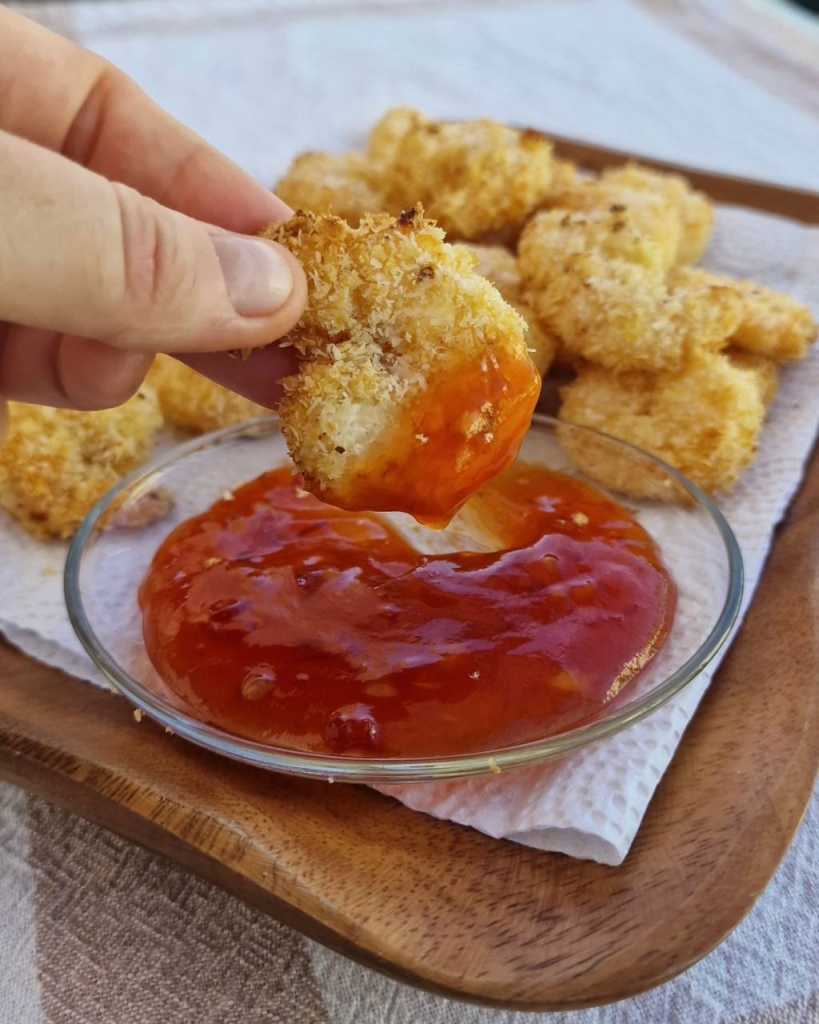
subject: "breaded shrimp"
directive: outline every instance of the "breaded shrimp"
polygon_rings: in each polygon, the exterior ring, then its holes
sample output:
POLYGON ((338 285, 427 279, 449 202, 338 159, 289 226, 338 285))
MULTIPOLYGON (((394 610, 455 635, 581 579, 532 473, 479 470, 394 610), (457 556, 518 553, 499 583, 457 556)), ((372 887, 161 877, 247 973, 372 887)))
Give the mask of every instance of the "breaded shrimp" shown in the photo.
POLYGON ((413 207, 397 219, 384 215, 364 218, 357 229, 336 217, 299 214, 284 224, 267 230, 264 235, 288 247, 304 265, 309 287, 307 312, 286 338, 303 359, 299 373, 285 380, 279 416, 291 454, 308 487, 321 498, 345 508, 406 511, 429 520, 446 520, 475 489, 510 463, 528 426, 539 393, 540 379, 527 353, 524 321, 475 270, 473 256, 443 242, 443 232, 413 207))
POLYGON ((520 131, 489 120, 460 123, 433 122, 406 108, 389 111, 373 130, 369 146, 369 158, 378 165, 379 181, 384 190, 386 206, 394 214, 420 201, 430 215, 452 238, 475 239, 519 224, 549 196, 552 179, 552 143, 535 131, 520 131))
POLYGON ((668 296, 665 312, 672 324, 682 334, 684 355, 696 350, 718 351, 725 348, 734 334, 742 316, 742 305, 735 290, 723 278, 698 268, 685 266, 671 271, 667 280, 668 296))
POLYGON ((726 351, 726 355, 734 365, 749 371, 753 373, 757 382, 761 398, 766 408, 771 404, 777 393, 779 382, 779 366, 775 361, 766 357, 731 348, 726 351))
POLYGON ((624 231, 630 234, 625 238, 608 240, 611 255, 619 255, 617 242, 625 242, 627 247, 633 246, 636 239, 640 240, 643 248, 639 258, 652 268, 662 273, 667 272, 676 264, 682 237, 682 222, 676 210, 661 197, 647 192, 638 192, 606 184, 602 179, 588 179, 580 181, 560 194, 551 205, 550 209, 593 213, 597 212, 600 223, 606 223, 606 214, 613 215, 608 222, 613 235, 624 231))
POLYGON ((379 212, 384 209, 381 192, 376 182, 376 174, 366 158, 356 153, 337 155, 321 152, 307 152, 296 157, 285 175, 275 187, 276 194, 294 209, 300 209, 322 214, 332 213, 356 225, 364 214, 379 212))
POLYGON ((681 224, 681 235, 676 257, 677 264, 694 263, 700 259, 708 245, 713 229, 714 213, 713 206, 705 194, 692 188, 689 182, 681 175, 656 171, 634 162, 622 166, 608 169, 599 178, 600 185, 614 193, 619 190, 624 193, 651 195, 661 199, 679 219, 681 224))
POLYGON ((541 326, 534 312, 522 299, 520 277, 515 256, 508 250, 500 246, 494 246, 464 243, 463 248, 467 249, 477 260, 477 272, 491 282, 498 290, 506 301, 510 304, 521 314, 528 326, 527 343, 529 354, 540 374, 546 375, 554 359, 557 347, 557 340, 541 326))
POLYGON ((387 111, 376 123, 370 133, 367 148, 367 156, 372 166, 389 167, 395 165, 400 145, 408 134, 428 123, 423 114, 413 108, 405 107, 395 107, 387 111))
MULTIPOLYGON (((769 389, 764 373, 741 365, 724 354, 696 350, 681 373, 652 374, 636 372, 617 374, 587 364, 575 380, 562 391, 561 421, 594 428, 634 444, 670 463, 707 491, 729 490, 754 457, 765 414, 769 389)), ((673 500, 679 497, 678 489, 660 472, 634 459, 618 456, 606 442, 567 431, 561 434, 561 440, 581 469, 598 482, 635 497, 673 500)))
POLYGON ((163 421, 155 391, 149 386, 143 386, 133 398, 117 408, 95 412, 80 412, 11 402, 8 435, 0 447, 0 502, 33 536, 67 538, 74 533, 93 504, 120 479, 148 456, 163 421))
POLYGON ((519 242, 518 261, 523 283, 522 295, 545 329, 557 336, 570 354, 615 370, 679 371, 690 347, 720 347, 738 326, 741 306, 734 290, 718 278, 686 267, 667 275, 668 251, 662 234, 648 230, 641 210, 616 204, 611 207, 578 212, 556 209, 540 212, 526 226, 519 242))
POLYGON ((682 176, 653 171, 634 163, 605 170, 599 177, 575 178, 557 189, 549 207, 583 211, 608 209, 612 212, 621 212, 627 215, 627 219, 656 245, 665 269, 694 262, 702 255, 710 238, 713 224, 713 208, 704 195, 693 190, 682 176))
POLYGON ((743 305, 742 320, 732 337, 731 344, 746 351, 771 358, 779 362, 803 359, 817 336, 817 326, 809 309, 793 298, 747 280, 730 282, 740 294, 743 305))
POLYGON ((169 423, 182 429, 198 433, 203 433, 241 423, 259 416, 272 415, 270 410, 212 381, 169 356, 161 355, 156 358, 149 374, 148 381, 156 390, 163 415, 169 423))
POLYGON ((546 205, 559 205, 560 196, 576 187, 580 180, 576 166, 573 162, 553 157, 552 166, 552 177, 549 194, 546 205))

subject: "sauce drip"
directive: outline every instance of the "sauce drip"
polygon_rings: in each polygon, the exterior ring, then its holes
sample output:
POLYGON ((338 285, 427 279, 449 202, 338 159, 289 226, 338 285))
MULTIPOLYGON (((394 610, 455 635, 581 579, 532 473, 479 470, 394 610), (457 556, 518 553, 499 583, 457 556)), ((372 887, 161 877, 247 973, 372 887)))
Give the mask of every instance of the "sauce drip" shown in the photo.
POLYGON ((147 652, 162 678, 199 716, 239 735, 298 749, 363 756, 421 756, 473 752, 542 738, 592 719, 656 652, 668 634, 676 593, 655 544, 629 513, 601 493, 565 475, 519 463, 479 492, 468 510, 497 536, 501 551, 420 555, 383 517, 331 508, 300 488, 288 469, 270 471, 174 530, 158 551, 139 593, 147 652))
POLYGON ((541 378, 526 354, 519 357, 500 351, 486 353, 479 364, 453 369, 429 384, 415 402, 408 402, 381 444, 382 456, 367 452, 346 494, 322 494, 319 484, 309 488, 335 505, 352 510, 401 511, 432 527, 443 527, 478 488, 513 463, 530 424, 541 389, 541 378))

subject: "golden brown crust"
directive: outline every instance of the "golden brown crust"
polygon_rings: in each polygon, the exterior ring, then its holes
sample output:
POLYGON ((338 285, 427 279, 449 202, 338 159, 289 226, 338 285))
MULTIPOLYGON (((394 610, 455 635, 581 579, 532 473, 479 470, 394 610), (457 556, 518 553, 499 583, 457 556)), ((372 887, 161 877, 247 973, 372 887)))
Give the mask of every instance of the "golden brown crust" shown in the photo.
POLYGON ((642 203, 578 210, 553 209, 537 214, 524 229, 517 254, 523 283, 522 296, 535 312, 543 328, 557 336, 568 354, 616 370, 679 371, 688 353, 693 347, 722 347, 739 323, 740 305, 734 291, 720 278, 686 267, 668 272, 678 237, 665 233, 666 220, 653 218, 654 199, 642 203))
MULTIPOLYGON (((707 491, 729 490, 755 456, 769 392, 763 375, 723 354, 696 350, 681 373, 652 374, 636 372, 617 374, 589 365, 582 368, 575 381, 564 388, 560 419, 570 423, 591 427, 627 441, 666 460, 707 491)), ((676 499, 676 490, 659 474, 629 458, 619 459, 607 446, 573 434, 561 439, 581 468, 596 480, 637 498, 676 499)))
POLYGON ((552 177, 549 194, 546 205, 560 205, 560 197, 565 193, 575 188, 581 180, 576 166, 573 162, 553 157, 552 166, 552 177))
POLYGON ((713 230, 714 214, 713 206, 705 194, 692 188, 686 178, 677 174, 660 172, 634 162, 604 171, 600 178, 600 186, 609 190, 611 195, 620 190, 625 199, 627 194, 636 195, 652 195, 662 200, 667 210, 680 221, 681 231, 675 260, 679 264, 694 263, 701 258, 707 247, 713 230))
POLYGON ((507 249, 500 246, 482 245, 474 243, 463 243, 463 247, 474 256, 477 262, 477 272, 491 282, 498 290, 505 300, 513 306, 525 320, 528 328, 527 345, 530 357, 541 375, 545 375, 553 363, 557 349, 557 339, 543 327, 533 310, 523 299, 520 274, 515 256, 507 249))
POLYGON ((668 203, 665 198, 652 192, 631 190, 608 182, 601 178, 578 179, 575 185, 563 191, 550 205, 550 209, 590 213, 595 213, 595 224, 605 225, 612 236, 607 238, 598 231, 595 236, 600 243, 605 245, 610 255, 629 259, 639 245, 638 259, 647 267, 664 274, 676 264, 682 237, 682 222, 677 210, 668 203))
POLYGON ((155 359, 147 381, 156 389, 163 416, 171 425, 196 433, 203 433, 244 422, 257 417, 272 414, 270 410, 212 381, 169 356, 161 355, 155 359))
POLYGON ((535 374, 526 352, 523 320, 475 270, 471 254, 443 242, 443 232, 414 207, 396 219, 385 215, 364 218, 356 229, 339 218, 302 213, 264 234, 287 247, 302 261, 309 282, 308 306, 298 326, 284 339, 303 356, 301 372, 285 381, 285 396, 278 411, 290 452, 312 489, 328 500, 346 507, 372 507, 378 485, 385 488, 381 506, 408 510, 413 480, 400 478, 401 463, 427 459, 431 466, 440 450, 430 438, 432 408, 453 443, 449 468, 452 481, 416 481, 421 489, 454 486, 454 478, 486 463, 503 435, 498 422, 511 395, 495 401, 481 390, 492 374, 509 383, 497 366, 520 368, 530 389, 535 374), (480 374, 472 394, 462 398, 470 407, 459 410, 432 400, 472 372, 480 374), (484 433, 480 453, 472 441, 477 429, 484 433))
POLYGON ((803 359, 807 354, 809 347, 817 339, 817 325, 809 309, 791 297, 747 280, 731 282, 739 292, 743 305, 743 314, 741 322, 731 340, 732 345, 754 354, 765 356, 780 362, 784 362, 803 359))
POLYGON ((775 361, 764 356, 758 355, 733 348, 726 351, 726 354, 733 364, 752 373, 758 386, 761 399, 766 408, 772 403, 777 393, 779 384, 779 366, 775 361))
POLYGON ((387 208, 395 214, 418 201, 452 238, 473 239, 522 223, 550 194, 552 179, 552 145, 545 136, 533 131, 520 131, 489 120, 458 123, 432 122, 416 111, 400 108, 388 112, 373 129, 368 150, 370 159, 378 164, 379 183, 383 189, 387 208))
POLYGON ((377 173, 365 157, 355 153, 336 155, 320 152, 307 152, 296 157, 285 175, 275 187, 276 194, 294 209, 300 209, 322 214, 334 214, 356 225, 364 214, 380 212, 384 207, 381 190, 377 183, 377 173))
POLYGON ((13 402, 10 406, 8 435, 0 447, 0 502, 32 535, 43 538, 68 538, 74 533, 89 510, 119 479, 140 464, 149 454, 162 421, 158 400, 152 388, 144 385, 132 399, 117 408, 96 412, 59 410, 13 402))

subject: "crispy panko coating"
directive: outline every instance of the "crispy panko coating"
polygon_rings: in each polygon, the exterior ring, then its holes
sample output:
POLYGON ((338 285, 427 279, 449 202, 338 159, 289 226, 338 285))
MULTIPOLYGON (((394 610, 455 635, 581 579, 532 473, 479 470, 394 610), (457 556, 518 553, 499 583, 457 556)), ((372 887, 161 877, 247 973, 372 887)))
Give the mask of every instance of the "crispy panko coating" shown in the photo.
POLYGON ((337 155, 321 152, 307 152, 296 157, 285 175, 275 187, 276 194, 294 209, 300 209, 322 214, 335 214, 356 225, 364 214, 383 211, 384 207, 380 189, 377 185, 373 169, 364 156, 354 153, 337 155))
POLYGON ((766 408, 772 403, 778 390, 779 382, 779 366, 775 361, 764 356, 754 354, 737 349, 728 349, 725 354, 734 365, 754 373, 762 400, 766 408))
POLYGON ((676 214, 681 224, 681 235, 676 257, 677 264, 689 264, 698 261, 702 256, 710 240, 713 229, 714 213, 713 206, 704 194, 692 188, 689 182, 681 175, 656 171, 634 162, 604 171, 599 180, 600 186, 613 192, 620 190, 624 193, 652 195, 662 200, 667 207, 676 214))
POLYGON ((570 161, 554 158, 552 162, 552 177, 548 205, 559 205, 559 199, 565 193, 576 188, 580 180, 576 165, 570 161))
POLYGON ((713 229, 713 207, 704 195, 692 189, 682 176, 654 171, 633 163, 605 170, 599 177, 580 178, 576 174, 560 188, 554 187, 555 198, 548 204, 550 208, 584 211, 597 209, 623 213, 630 224, 637 229, 655 246, 664 269, 696 262, 705 250, 713 229))
POLYGON ((130 400, 117 408, 95 412, 81 412, 49 408, 11 402, 8 435, 0 447, 0 503, 33 535, 43 538, 68 538, 74 533, 93 504, 116 483, 149 455, 162 420, 157 396, 151 386, 143 386, 130 400))
POLYGON ((643 205, 616 205, 573 212, 557 208, 538 213, 524 228, 518 251, 523 300, 534 310, 542 327, 557 337, 569 354, 618 371, 631 370, 668 371, 681 369, 688 351, 696 347, 719 348, 740 323, 741 305, 735 290, 721 279, 687 267, 667 273, 669 249, 661 232, 647 231, 643 205))
POLYGON ((682 267, 672 271, 667 281, 669 297, 665 309, 673 325, 682 333, 684 354, 697 350, 724 350, 736 330, 742 314, 742 304, 733 288, 720 277, 698 268, 682 267))
POLYGON ((372 129, 368 140, 367 155, 371 164, 386 168, 395 164, 400 145, 408 134, 428 123, 423 114, 413 108, 405 107, 396 107, 389 110, 382 116, 372 129))
POLYGON ((817 336, 817 325, 808 308, 790 297, 747 280, 730 282, 740 293, 743 304, 743 314, 741 322, 731 340, 732 345, 755 354, 766 356, 779 362, 803 359, 817 336))
POLYGON ((214 382, 169 356, 161 355, 155 359, 148 378, 157 393, 163 416, 171 425, 196 433, 203 433, 244 422, 260 416, 271 415, 270 410, 214 382))
POLYGON ((337 217, 300 214, 264 234, 289 248, 305 266, 309 288, 307 312, 286 339, 304 359, 299 372, 286 380, 279 416, 290 451, 309 488, 324 499, 342 507, 405 511, 430 520, 445 520, 478 486, 509 464, 528 425, 539 391, 540 379, 526 351, 525 326, 521 317, 474 268, 474 258, 463 249, 444 244, 442 232, 415 207, 397 219, 384 215, 365 218, 356 229, 337 217))
POLYGON ((606 244, 612 255, 628 254, 640 246, 638 258, 649 268, 659 273, 666 273, 676 264, 682 236, 682 222, 676 211, 661 197, 648 192, 638 192, 606 184, 601 178, 579 180, 574 186, 561 193, 550 207, 555 210, 595 213, 600 224, 608 224, 612 236, 626 232, 626 237, 606 239, 606 244))
POLYGON ((477 272, 491 282, 506 300, 521 314, 528 325, 527 344, 530 357, 541 375, 546 375, 555 357, 557 346, 557 340, 541 326, 534 312, 523 300, 521 293, 521 280, 515 256, 505 247, 463 243, 463 247, 471 253, 477 261, 477 272))
POLYGON ((377 165, 387 208, 394 214, 419 202, 452 238, 475 239, 522 223, 550 194, 552 178, 552 143, 535 131, 520 131, 489 120, 458 123, 431 122, 417 112, 402 108, 388 112, 374 128, 369 145, 369 156, 377 165))
MULTIPOLYGON (((754 368, 742 365, 723 354, 697 350, 682 373, 650 374, 636 372, 617 374, 589 365, 582 368, 576 379, 563 390, 560 420, 606 432, 662 458, 709 492, 729 490, 754 457, 766 409, 767 387, 765 374, 754 368)), ((617 456, 605 442, 566 432, 560 438, 578 465, 596 481, 634 497, 673 500, 679 499, 678 489, 660 472, 636 460, 617 456)))

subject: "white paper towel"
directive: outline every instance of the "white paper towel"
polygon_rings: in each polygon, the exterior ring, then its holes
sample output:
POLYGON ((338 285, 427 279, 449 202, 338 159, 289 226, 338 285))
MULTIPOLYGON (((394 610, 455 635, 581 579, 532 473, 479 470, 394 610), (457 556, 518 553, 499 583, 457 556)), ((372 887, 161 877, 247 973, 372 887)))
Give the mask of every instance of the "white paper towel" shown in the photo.
MULTIPOLYGON (((344 15, 329 21, 326 10, 287 19, 277 5, 212 0, 194 15, 190 4, 75 5, 75 23, 81 39, 126 68, 160 101, 269 182, 296 149, 349 145, 390 102, 414 102, 435 113, 471 116, 488 114, 722 169, 809 185, 819 146, 815 123, 741 80, 625 3, 505 6, 503 11, 476 8, 469 16, 445 9, 408 20, 401 14, 344 15), (648 74, 631 58, 637 53, 664 66, 667 76, 652 74, 653 89, 643 88, 648 74), (583 33, 589 17, 606 19, 606 32, 583 33), (221 84, 203 103, 201 88, 205 80, 221 84), (752 132, 730 128, 742 123, 761 126, 752 132)), ((709 680, 704 676, 652 717, 619 735, 553 765, 462 782, 394 787, 392 791, 409 806, 528 844, 616 865, 625 856, 652 794, 709 680)), ((775 525, 796 487, 819 423, 819 352, 807 362, 786 370, 757 463, 722 507, 739 536, 747 569, 746 602, 752 594, 775 525)), ((65 616, 60 588, 64 546, 39 544, 4 519, 0 528, 0 629, 23 650, 83 678, 102 682, 79 648, 65 616)), ((707 264, 731 274, 747 275, 790 292, 819 310, 819 233, 781 220, 727 208, 719 210, 717 233, 707 264)))

